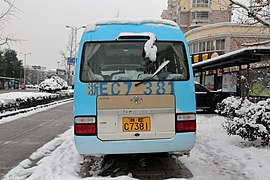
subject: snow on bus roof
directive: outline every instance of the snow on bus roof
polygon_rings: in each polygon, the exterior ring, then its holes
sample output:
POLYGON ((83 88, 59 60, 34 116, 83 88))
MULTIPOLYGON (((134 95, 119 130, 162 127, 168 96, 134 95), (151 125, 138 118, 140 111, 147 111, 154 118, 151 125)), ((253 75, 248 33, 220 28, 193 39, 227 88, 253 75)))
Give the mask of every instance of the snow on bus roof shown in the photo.
POLYGON ((86 26, 85 31, 86 32, 95 31, 98 26, 99 25, 116 24, 138 24, 151 23, 155 25, 156 26, 164 25, 166 26, 170 26, 174 28, 179 28, 179 26, 174 22, 170 20, 160 19, 108 19, 104 20, 101 20, 94 22, 91 23, 86 26))

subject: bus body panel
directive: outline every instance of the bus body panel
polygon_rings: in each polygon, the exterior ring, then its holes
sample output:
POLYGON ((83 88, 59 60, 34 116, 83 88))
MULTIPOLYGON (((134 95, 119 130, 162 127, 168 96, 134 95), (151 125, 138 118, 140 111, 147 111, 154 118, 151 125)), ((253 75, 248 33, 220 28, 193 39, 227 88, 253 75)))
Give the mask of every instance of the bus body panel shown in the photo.
POLYGON ((83 136, 79 138, 76 138, 76 147, 80 154, 119 154, 138 153, 142 153, 165 152, 180 152, 187 153, 193 148, 195 140, 195 133, 189 132, 190 133, 176 134, 173 138, 169 139, 147 140, 140 140, 132 141, 128 140, 122 141, 101 141, 97 138, 93 136, 83 136))
POLYGON ((97 106, 98 110, 97 115, 97 121, 99 122, 97 127, 98 131, 98 135, 97 135, 100 140, 130 140, 147 139, 170 138, 175 135, 175 99, 174 95, 166 95, 139 95, 144 100, 139 104, 133 105, 135 104, 130 103, 130 99, 137 96, 130 95, 114 96, 98 96, 97 101, 97 106), (136 131, 129 131, 132 125, 124 122, 135 117, 140 118, 142 121, 144 118, 147 123, 144 131, 143 132, 144 126, 138 126, 136 131), (120 126, 122 130, 118 130, 120 126))
MULTIPOLYGON (((106 83, 97 83, 99 87, 97 91, 99 95, 91 94, 91 83, 85 83, 80 80, 80 74, 81 62, 83 51, 83 47, 86 42, 98 42, 115 41, 119 34, 123 32, 136 33, 150 32, 156 35, 157 41, 164 41, 183 42, 187 54, 189 73, 189 79, 185 81, 173 81, 173 91, 172 93, 175 97, 174 113, 196 113, 194 82, 192 69, 187 43, 183 34, 179 28, 153 23, 145 23, 141 24, 106 24, 97 26, 94 31, 84 32, 80 44, 77 61, 76 71, 74 81, 74 118, 82 116, 98 116, 97 101, 98 96, 103 95, 112 95, 111 93, 119 91, 111 90, 111 86, 106 83)), ((110 154, 133 153, 169 152, 188 152, 193 148, 195 141, 195 132, 187 132, 175 133, 174 134, 170 133, 167 138, 147 139, 148 140, 140 139, 122 139, 107 140, 108 136, 103 136, 104 140, 101 140, 98 136, 86 136, 74 135, 75 142, 77 149, 80 154, 110 154)), ((100 122, 100 116, 96 119, 100 122)), ((97 126, 98 131, 102 131, 97 126)), ((146 135, 140 137, 147 137, 147 133, 146 135)), ((117 83, 114 87, 118 87, 117 83)), ((132 82, 133 84, 137 82, 132 82)))
POLYGON ((180 98, 176 98, 176 112, 196 112, 195 98, 192 92, 194 92, 194 83, 193 76, 189 79, 193 79, 191 81, 179 82, 175 82, 175 96, 179 97, 180 98), (186 88, 183 88, 184 87, 186 88))

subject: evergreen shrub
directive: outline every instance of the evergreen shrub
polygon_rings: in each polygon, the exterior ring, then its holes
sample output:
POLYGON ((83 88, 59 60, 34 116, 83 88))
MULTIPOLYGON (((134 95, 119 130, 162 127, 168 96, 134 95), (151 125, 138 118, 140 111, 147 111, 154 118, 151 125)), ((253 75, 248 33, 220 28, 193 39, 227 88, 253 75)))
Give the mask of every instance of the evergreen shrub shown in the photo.
POLYGON ((251 141, 257 140, 257 139, 261 140, 261 145, 268 145, 270 138, 270 98, 264 101, 260 101, 257 103, 253 103, 248 100, 249 99, 237 97, 228 97, 218 104, 216 112, 221 115, 225 116, 226 120, 223 124, 223 126, 226 130, 228 135, 237 135, 244 139, 251 141))

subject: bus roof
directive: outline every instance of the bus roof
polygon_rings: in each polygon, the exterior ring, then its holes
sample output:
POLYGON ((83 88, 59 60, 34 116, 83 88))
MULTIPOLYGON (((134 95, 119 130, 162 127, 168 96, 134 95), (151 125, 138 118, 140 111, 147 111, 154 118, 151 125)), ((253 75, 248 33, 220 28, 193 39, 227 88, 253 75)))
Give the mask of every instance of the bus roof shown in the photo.
POLYGON ((103 20, 97 21, 87 25, 85 29, 85 32, 88 32, 95 31, 98 26, 100 25, 104 25, 121 24, 121 25, 128 24, 153 24, 156 26, 158 25, 169 26, 173 28, 179 28, 179 26, 174 22, 170 20, 158 19, 106 19, 108 20, 103 20))

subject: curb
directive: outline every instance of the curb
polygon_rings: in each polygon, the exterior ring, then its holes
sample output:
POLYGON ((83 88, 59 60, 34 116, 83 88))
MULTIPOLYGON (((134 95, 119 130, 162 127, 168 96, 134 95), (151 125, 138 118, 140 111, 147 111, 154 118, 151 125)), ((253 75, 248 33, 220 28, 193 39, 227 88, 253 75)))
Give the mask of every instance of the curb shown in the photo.
POLYGON ((10 111, 10 113, 6 113, 2 115, 0 112, 0 121, 3 118, 16 115, 19 114, 28 112, 38 109, 46 107, 60 103, 66 102, 73 101, 73 98, 68 98, 70 99, 66 99, 52 102, 46 103, 39 105, 37 105, 37 106, 24 109, 17 110, 13 111, 10 111))

